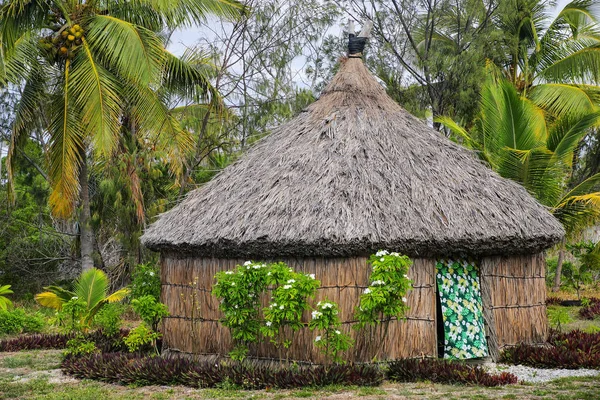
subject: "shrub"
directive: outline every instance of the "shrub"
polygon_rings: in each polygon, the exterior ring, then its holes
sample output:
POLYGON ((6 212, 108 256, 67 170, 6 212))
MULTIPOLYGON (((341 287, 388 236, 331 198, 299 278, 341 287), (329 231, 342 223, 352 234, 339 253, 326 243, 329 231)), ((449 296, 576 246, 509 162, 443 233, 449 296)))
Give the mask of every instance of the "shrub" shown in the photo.
POLYGON ((150 295, 146 295, 132 300, 131 304, 133 309, 139 316, 151 329, 156 331, 162 318, 169 315, 167 307, 162 303, 160 303, 157 299, 150 295))
POLYGON ((122 322, 121 317, 123 310, 122 304, 106 304, 94 317, 94 323, 95 327, 99 328, 107 335, 112 336, 117 334, 120 330, 122 322))
POLYGON ((0 334, 38 333, 44 329, 46 324, 44 318, 39 313, 27 315, 23 309, 14 309, 12 310, 0 310, 0 334))
MULTIPOLYGON (((48 349, 65 349, 69 340, 73 339, 77 335, 74 333, 61 333, 59 334, 41 334, 22 336, 16 338, 5 340, 0 340, 0 352, 10 352, 27 350, 48 349)), ((93 342, 98 349, 102 352, 107 353, 122 351, 128 351, 122 339, 130 332, 126 330, 121 330, 118 335, 112 336, 107 336, 101 330, 83 334, 83 339, 93 342)))
POLYGON ((142 324, 130 331, 128 335, 124 338, 124 342, 130 352, 142 351, 149 346, 155 349, 155 351, 158 355, 158 349, 156 345, 156 340, 161 337, 160 333, 154 331, 145 324, 142 324))
POLYGON ((182 385, 201 388, 218 387, 225 383, 241 388, 248 389, 314 387, 320 387, 328 385, 347 385, 376 386, 382 382, 384 375, 378 367, 367 365, 338 365, 327 368, 323 366, 305 366, 285 367, 267 366, 266 364, 242 363, 233 362, 229 363, 195 362, 185 358, 143 357, 131 354, 96 354, 86 357, 69 357, 62 361, 62 368, 65 373, 82 379, 93 379, 113 383, 147 385, 182 385))
POLYGON ((85 338, 83 334, 78 334, 73 338, 67 341, 67 347, 63 355, 67 357, 72 356, 84 356, 99 352, 99 351, 94 342, 85 338))
POLYGON ((144 264, 140 264, 135 267, 132 274, 131 293, 132 298, 139 298, 145 296, 152 296, 158 301, 160 298, 161 285, 160 278, 160 271, 158 265, 151 263, 144 264))
POLYGON ((588 304, 583 307, 579 310, 579 316, 584 319, 591 320, 595 319, 600 317, 600 299, 594 298, 590 298, 588 304))
POLYGON ((562 333, 555 331, 552 332, 548 340, 548 346, 544 347, 522 344, 505 350, 501 356, 502 361, 508 363, 525 365, 540 368, 563 368, 567 369, 590 368, 600 368, 600 333, 588 333, 578 330, 566 333, 562 333))
POLYGON ((404 359, 388 363, 387 378, 392 381, 405 382, 430 381, 434 383, 457 384, 473 384, 483 386, 498 386, 517 383, 517 378, 515 375, 505 372, 498 374, 491 374, 481 367, 468 365, 461 362, 433 359, 404 359))

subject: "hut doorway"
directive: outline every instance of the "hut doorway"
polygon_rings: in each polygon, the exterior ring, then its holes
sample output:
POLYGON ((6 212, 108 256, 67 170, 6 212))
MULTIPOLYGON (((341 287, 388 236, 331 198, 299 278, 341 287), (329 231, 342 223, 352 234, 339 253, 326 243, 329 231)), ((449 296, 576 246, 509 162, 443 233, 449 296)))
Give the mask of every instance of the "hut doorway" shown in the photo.
POLYGON ((464 359, 481 358, 488 356, 488 350, 484 324, 483 309, 479 283, 479 269, 472 261, 444 259, 437 262, 436 267, 437 297, 436 302, 438 306, 438 354, 446 359, 464 359))

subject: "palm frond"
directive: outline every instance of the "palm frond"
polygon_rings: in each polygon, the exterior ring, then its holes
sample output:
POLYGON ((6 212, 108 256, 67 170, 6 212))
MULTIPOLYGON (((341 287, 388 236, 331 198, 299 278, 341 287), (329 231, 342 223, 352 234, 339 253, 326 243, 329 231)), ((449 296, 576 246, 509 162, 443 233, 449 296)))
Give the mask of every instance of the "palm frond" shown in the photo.
POLYGON ((13 177, 15 157, 18 149, 22 148, 30 133, 35 131, 38 127, 40 114, 45 97, 45 75, 42 70, 35 70, 25 83, 15 111, 15 115, 11 129, 9 146, 6 160, 8 180, 8 190, 12 195, 13 187, 13 177))
POLYGON ((455 141, 460 140, 467 147, 473 149, 481 150, 480 145, 475 142, 465 128, 461 127, 456 121, 449 117, 444 116, 442 117, 435 117, 434 122, 440 123, 445 127, 453 134, 454 138, 450 137, 455 141))
POLYGON ((84 128, 86 136, 92 138, 95 151, 102 157, 109 158, 115 151, 119 136, 121 107, 119 94, 121 90, 119 82, 113 75, 94 59, 87 41, 83 39, 82 47, 74 60, 71 76, 72 90, 75 105, 81 110, 81 123, 84 128))
POLYGON ((70 61, 67 61, 65 69, 65 79, 62 89, 51 106, 51 114, 53 118, 50 124, 51 139, 49 153, 50 166, 49 171, 52 186, 52 190, 49 201, 54 215, 65 217, 70 216, 73 212, 75 200, 78 196, 79 187, 78 182, 79 170, 84 149, 84 143, 83 130, 79 123, 78 110, 74 107, 70 89, 70 61))
POLYGON ((162 152, 166 155, 166 159, 172 172, 177 176, 181 174, 183 170, 183 164, 187 154, 193 149, 193 142, 191 134, 182 129, 179 122, 170 112, 155 92, 148 87, 138 86, 129 86, 128 89, 127 97, 131 105, 131 114, 139 128, 139 134, 145 140, 153 145, 157 151, 162 152))
POLYGON ((549 132, 547 145, 548 149, 554 153, 553 161, 569 166, 571 165, 573 153, 584 136, 588 134, 590 128, 596 126, 600 123, 600 111, 596 111, 580 116, 566 115, 556 121, 551 127, 549 132))
POLYGON ((559 83, 546 83, 537 85, 530 91, 529 96, 533 103, 555 116, 560 116, 566 114, 584 114, 590 112, 600 104, 600 88, 592 85, 582 85, 559 83))
POLYGON ((89 310, 105 299, 108 288, 108 278, 104 272, 95 268, 90 269, 82 272, 82 273, 75 283, 75 292, 78 297, 86 302, 89 310))
POLYGON ((148 6, 157 11, 164 19, 167 25, 171 28, 175 28, 195 24, 201 21, 206 21, 207 16, 211 15, 232 20, 238 18, 242 13, 244 9, 243 5, 237 1, 233 0, 137 0, 132 3, 148 6))
POLYGON ((164 60, 163 44, 157 34, 147 29, 108 15, 96 15, 89 22, 87 37, 89 45, 96 59, 123 78, 143 85, 147 85, 158 81, 160 70, 164 60))
POLYGON ((576 231, 592 225, 600 219, 600 192, 595 192, 584 195, 572 196, 566 199, 551 211, 565 227, 568 233, 576 231))

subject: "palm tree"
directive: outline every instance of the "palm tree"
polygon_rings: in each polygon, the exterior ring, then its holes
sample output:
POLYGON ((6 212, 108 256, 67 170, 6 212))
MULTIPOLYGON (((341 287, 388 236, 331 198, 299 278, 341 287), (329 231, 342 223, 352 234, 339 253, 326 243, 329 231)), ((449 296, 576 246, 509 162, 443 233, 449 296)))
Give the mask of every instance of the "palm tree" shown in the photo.
MULTIPOLYGON (((481 110, 474 127, 468 131, 449 118, 437 119, 449 129, 457 140, 478 152, 483 160, 502 176, 520 183, 542 204, 546 206, 564 226, 569 236, 597 220, 600 216, 600 174, 595 174, 574 187, 567 187, 573 168, 573 157, 581 141, 589 132, 592 127, 600 125, 600 108, 597 107, 586 113, 564 115, 558 118, 550 117, 531 100, 521 95, 510 81, 501 77, 491 77, 483 87, 481 95, 481 110)), ((559 268, 563 258, 565 245, 563 242, 559 255, 559 268)), ((560 284, 560 270, 557 270, 557 280, 555 286, 560 284)))
POLYGON ((82 321, 88 326, 99 310, 106 304, 121 301, 129 294, 129 289, 123 288, 111 294, 108 294, 109 281, 106 275, 103 271, 93 268, 83 271, 74 284, 73 290, 69 290, 56 286, 50 286, 43 288, 48 291, 36 295, 35 299, 40 305, 58 310, 62 309, 63 305, 72 300, 82 300, 86 305, 85 314, 82 321))
POLYGON ((16 151, 25 143, 29 133, 39 128, 50 138, 47 159, 52 192, 49 201, 54 215, 65 218, 73 214, 77 200, 81 203, 79 218, 83 270, 92 267, 93 236, 91 229, 87 170, 89 157, 104 164, 117 152, 122 125, 126 120, 139 140, 161 150, 174 175, 179 175, 183 168, 183 155, 192 148, 192 138, 182 128, 164 103, 161 88, 179 92, 194 100, 219 98, 205 72, 186 63, 166 51, 160 31, 201 21, 209 14, 234 18, 242 9, 235 0, 181 0, 170 2, 155 0, 120 2, 109 1, 9 0, 0 7, 0 88, 11 84, 20 88, 22 95, 16 110, 7 162, 10 178, 16 151))
POLYGON ((588 113, 600 104, 600 19, 596 0, 574 0, 563 7, 552 21, 549 17, 547 11, 552 2, 545 0, 510 0, 502 3, 496 18, 496 24, 503 32, 503 42, 507 58, 504 68, 505 75, 522 94, 528 97, 537 105, 556 117, 569 113, 588 113))

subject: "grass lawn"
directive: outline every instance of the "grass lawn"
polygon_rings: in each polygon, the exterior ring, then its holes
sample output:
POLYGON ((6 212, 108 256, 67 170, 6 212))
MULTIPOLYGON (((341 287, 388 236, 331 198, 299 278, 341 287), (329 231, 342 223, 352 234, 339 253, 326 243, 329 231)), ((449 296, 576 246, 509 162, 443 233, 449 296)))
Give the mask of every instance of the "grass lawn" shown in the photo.
POLYGON ((357 387, 342 387, 338 386, 316 389, 309 388, 293 390, 247 391, 225 387, 214 389, 195 389, 184 387, 162 387, 156 386, 140 387, 111 385, 93 381, 81 381, 62 375, 59 369, 61 351, 55 350, 11 353, 0 353, 0 399, 66 399, 89 400, 138 399, 143 400, 180 399, 347 399, 487 399, 600 399, 600 378, 596 377, 568 378, 542 384, 528 385, 521 384, 496 388, 489 388, 432 384, 427 382, 404 384, 386 382, 378 388, 357 387))

